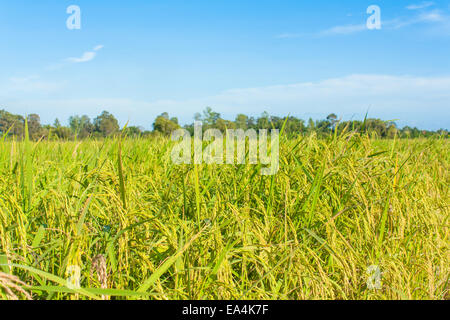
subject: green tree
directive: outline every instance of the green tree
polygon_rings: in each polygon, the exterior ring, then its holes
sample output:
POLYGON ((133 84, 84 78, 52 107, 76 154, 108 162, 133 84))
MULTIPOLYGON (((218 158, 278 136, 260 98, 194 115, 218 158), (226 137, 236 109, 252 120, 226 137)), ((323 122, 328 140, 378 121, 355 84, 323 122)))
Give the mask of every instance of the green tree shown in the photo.
POLYGON ((144 130, 142 127, 130 126, 126 128, 126 134, 131 137, 138 137, 142 135, 144 130))
MULTIPOLYGON (((289 117, 287 122, 286 125, 285 130, 286 134, 291 135, 296 135, 300 134, 305 131, 304 121, 295 117, 289 117)), ((283 122, 284 124, 284 119, 283 122)))
POLYGON ((40 138, 42 133, 41 131, 40 116, 36 114, 30 114, 27 118, 28 128, 29 136, 30 138, 35 140, 40 138))
POLYGON ((54 134, 60 139, 64 140, 68 140, 72 138, 72 130, 68 127, 62 126, 57 127, 59 128, 54 129, 54 134))
POLYGON ((241 129, 246 130, 248 127, 248 116, 247 116, 243 114, 238 114, 235 119, 236 127, 237 129, 241 129))
POLYGON ((392 139, 397 135, 398 131, 398 130, 395 124, 393 123, 391 123, 388 128, 387 131, 386 136, 387 134, 387 138, 392 139))
POLYGON ((23 136, 24 130, 24 126, 25 120, 23 116, 17 115, 12 114, 4 110, 0 110, 0 132, 2 135, 9 131, 9 135, 19 136, 23 136))
POLYGON ((263 112, 263 114, 258 118, 256 122, 257 122, 256 127, 257 125, 257 129, 270 129, 270 117, 268 113, 267 112, 263 112))
POLYGON ((72 131, 79 138, 83 139, 88 137, 93 134, 95 130, 95 126, 91 122, 90 118, 86 115, 80 116, 76 115, 78 116, 73 116, 69 118, 69 124, 72 131))
POLYGON ((236 129, 236 123, 232 121, 221 119, 223 118, 219 118, 216 122, 215 128, 216 128, 222 132, 225 133, 227 129, 228 130, 236 129))
POLYGON ((163 113, 155 119, 155 121, 153 124, 154 131, 159 132, 165 135, 169 135, 174 131, 180 128, 180 127, 177 122, 174 121, 170 119, 167 113, 163 113))
POLYGON ((58 118, 56 118, 53 125, 55 129, 56 127, 56 129, 62 126, 61 125, 61 124, 58 118))
POLYGON ((202 114, 196 113, 194 117, 195 121, 200 121, 202 122, 204 127, 203 129, 208 129, 213 127, 214 128, 219 118, 220 120, 220 113, 214 112, 211 107, 207 107, 203 112, 202 114))
POLYGON ((118 132, 119 132, 120 127, 119 126, 118 121, 113 115, 106 111, 103 111, 101 115, 100 115, 94 119, 94 124, 95 132, 99 133, 101 136, 106 137, 114 134, 118 132))
POLYGON ((336 125, 338 122, 337 118, 338 118, 336 114, 333 113, 327 116, 327 121, 329 122, 332 129, 335 129, 336 125))

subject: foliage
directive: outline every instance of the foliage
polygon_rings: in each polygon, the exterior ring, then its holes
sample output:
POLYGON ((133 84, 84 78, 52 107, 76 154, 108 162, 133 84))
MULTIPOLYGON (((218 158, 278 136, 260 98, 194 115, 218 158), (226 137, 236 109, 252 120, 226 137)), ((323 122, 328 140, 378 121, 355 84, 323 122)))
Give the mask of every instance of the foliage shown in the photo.
POLYGON ((169 115, 166 113, 164 113, 159 116, 156 119, 153 125, 154 130, 161 133, 165 135, 169 135, 175 130, 179 128, 178 121, 176 118, 169 119, 169 115))
MULTIPOLYGON (((309 135, 314 133, 318 137, 325 138, 337 131, 367 132, 372 136, 380 139, 407 138, 425 138, 441 136, 448 137, 448 131, 443 129, 434 132, 410 127, 398 128, 395 122, 369 118, 364 121, 353 120, 349 121, 340 121, 337 115, 333 113, 323 120, 309 119, 306 125, 304 120, 289 115, 284 132, 289 137, 296 137, 300 135, 309 135)), ((103 138, 116 135, 120 133, 118 120, 109 112, 105 111, 92 121, 87 115, 80 116, 76 115, 69 118, 69 127, 61 126, 60 120, 56 119, 53 125, 41 125, 39 115, 33 114, 28 116, 28 126, 31 140, 45 139, 55 137, 61 140, 80 140, 90 138, 103 138)), ((255 118, 242 114, 238 114, 234 121, 221 118, 221 114, 208 107, 201 114, 197 112, 194 116, 195 121, 200 121, 203 125, 201 129, 205 130, 214 128, 224 132, 228 129, 281 129, 287 117, 270 116, 266 111, 259 117, 255 118)), ((164 112, 156 118, 152 126, 154 132, 146 131, 141 127, 131 126, 127 128, 127 134, 134 137, 143 136, 153 136, 159 134, 168 136, 175 130, 181 128, 177 118, 170 118, 168 113, 164 112)), ((9 136, 23 137, 24 127, 24 117, 0 110, 0 135, 8 132, 9 136)), ((183 125, 190 133, 194 135, 194 124, 183 125)))
MULTIPOLYGON (((172 143, 167 136, 108 138, 104 140, 19 142, 13 139, 0 142, 0 271, 31 294, 34 299, 176 299, 448 299, 449 257, 448 221, 449 185, 449 140, 438 137, 426 139, 378 139, 367 132, 349 130, 321 138, 315 134, 293 137, 282 136, 280 143, 280 172, 274 177, 259 176, 260 165, 175 165, 169 160, 172 143), (383 284, 379 290, 369 290, 367 268, 372 265, 380 266, 383 284), (66 280, 76 268, 80 267, 79 288, 69 288, 66 280)), ((7 299, 10 295, 0 287, 0 299, 7 299)))
POLYGON ((119 126, 118 121, 113 115, 106 111, 103 111, 101 115, 94 119, 94 123, 95 131, 99 133, 104 137, 106 137, 114 134, 119 132, 119 126))

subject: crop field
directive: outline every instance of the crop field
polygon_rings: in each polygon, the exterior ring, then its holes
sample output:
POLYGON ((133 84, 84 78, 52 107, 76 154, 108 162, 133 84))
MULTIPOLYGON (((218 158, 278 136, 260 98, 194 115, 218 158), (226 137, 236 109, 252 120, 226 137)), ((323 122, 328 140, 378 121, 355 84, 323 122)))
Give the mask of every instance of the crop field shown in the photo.
POLYGON ((168 138, 162 137, 69 141, 0 139, 0 299, 158 299, 278 299, 285 300, 322 299, 449 299, 449 253, 449 140, 444 138, 424 139, 376 139, 365 134, 341 133, 319 139, 314 134, 290 138, 280 137, 280 168, 275 176, 260 175, 261 165, 176 165, 171 161, 170 152, 175 143, 168 138))

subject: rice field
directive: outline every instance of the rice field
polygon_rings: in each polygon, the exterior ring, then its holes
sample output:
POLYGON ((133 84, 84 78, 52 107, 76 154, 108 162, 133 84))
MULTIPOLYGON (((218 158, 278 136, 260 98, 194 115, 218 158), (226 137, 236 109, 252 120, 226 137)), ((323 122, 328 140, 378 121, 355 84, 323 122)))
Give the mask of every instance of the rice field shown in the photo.
POLYGON ((293 300, 318 299, 449 299, 449 139, 405 139, 379 140, 364 134, 342 133, 319 139, 313 134, 296 138, 280 137, 280 171, 274 176, 260 176, 261 165, 174 165, 169 155, 175 143, 164 137, 71 141, 30 141, 0 140, 0 299, 157 299, 270 299, 293 300))

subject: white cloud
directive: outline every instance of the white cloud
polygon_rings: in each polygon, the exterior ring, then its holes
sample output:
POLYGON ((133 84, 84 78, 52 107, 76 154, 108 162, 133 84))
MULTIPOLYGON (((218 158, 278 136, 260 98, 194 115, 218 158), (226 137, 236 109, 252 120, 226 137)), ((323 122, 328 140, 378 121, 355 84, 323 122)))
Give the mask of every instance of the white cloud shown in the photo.
POLYGON ((409 10, 418 10, 422 9, 427 8, 434 5, 434 2, 426 1, 428 2, 423 2, 419 4, 412 4, 406 7, 409 10))
POLYGON ((277 34, 276 38, 285 39, 294 38, 298 38, 304 36, 305 36, 305 34, 293 33, 286 33, 278 35, 277 34))
POLYGON ((440 11, 435 10, 433 11, 420 14, 418 18, 417 19, 418 22, 441 22, 445 20, 445 18, 440 11))
POLYGON ((448 27, 450 24, 450 17, 444 14, 438 10, 431 10, 433 11, 423 12, 410 19, 396 19, 387 21, 382 24, 389 29, 398 29, 418 24, 427 24, 427 28, 423 31, 432 31, 436 35, 448 35, 448 27))
POLYGON ((90 61, 94 59, 96 55, 96 52, 85 52, 82 57, 78 58, 68 58, 67 61, 74 63, 81 63, 90 61))
POLYGON ((320 32, 321 35, 325 35, 350 34, 367 30, 367 26, 365 24, 361 24, 359 25, 354 25, 336 26, 326 30, 320 32))
POLYGON ((28 75, 30 76, 20 77, 11 77, 10 79, 11 83, 15 84, 19 84, 28 83, 32 81, 36 80, 40 78, 38 75, 28 75))
POLYGON ((358 25, 347 25, 331 27, 331 28, 314 33, 286 33, 277 35, 276 38, 283 39, 289 39, 305 37, 312 36, 316 37, 336 35, 344 35, 356 33, 368 30, 366 24, 360 24, 358 25))
POLYGON ((51 81, 42 80, 39 75, 30 75, 23 77, 11 77, 6 83, 2 85, 3 89, 1 93, 5 95, 17 95, 17 93, 29 93, 36 94, 34 93, 43 94, 47 94, 56 91, 62 87, 62 83, 50 82, 51 81))
MULTIPOLYGON (((418 24, 428 24, 428 30, 432 29, 435 31, 432 27, 442 31, 433 33, 443 35, 449 35, 450 17, 439 10, 435 9, 430 11, 422 11, 408 18, 402 17, 388 20, 382 19, 382 25, 383 29, 392 30, 398 29, 418 24)), ((359 24, 335 26, 321 31, 313 33, 286 33, 278 35, 277 38, 285 39, 305 37, 310 36, 317 37, 339 35, 346 35, 369 31, 365 23, 359 24)), ((410 8, 427 8, 435 3, 425 2, 421 5, 411 5, 410 8)))
MULTIPOLYGON (((450 128, 450 76, 436 77, 426 77, 357 74, 314 82, 306 82, 283 85, 226 90, 216 95, 184 100, 159 100, 151 102, 124 98, 120 99, 100 98, 69 100, 42 100, 22 101, 6 105, 24 108, 31 105, 37 109, 27 111, 51 114, 52 118, 65 119, 75 113, 94 116, 107 109, 114 114, 124 123, 128 120, 134 124, 150 128, 152 122, 157 115, 165 111, 180 118, 181 122, 190 122, 194 113, 210 106, 226 118, 231 118, 240 113, 258 115, 265 111, 279 116, 290 114, 305 119, 310 118, 323 118, 333 112, 347 119, 351 118, 362 119, 368 110, 371 117, 379 117, 385 119, 400 119, 400 123, 431 129, 450 128)), ((54 119, 44 119, 50 123, 54 119)))
POLYGON ((102 49, 105 46, 101 45, 98 45, 92 49, 95 51, 90 51, 84 52, 84 54, 79 58, 71 58, 65 59, 69 62, 74 63, 82 63, 92 61, 96 56, 98 51, 102 49))

